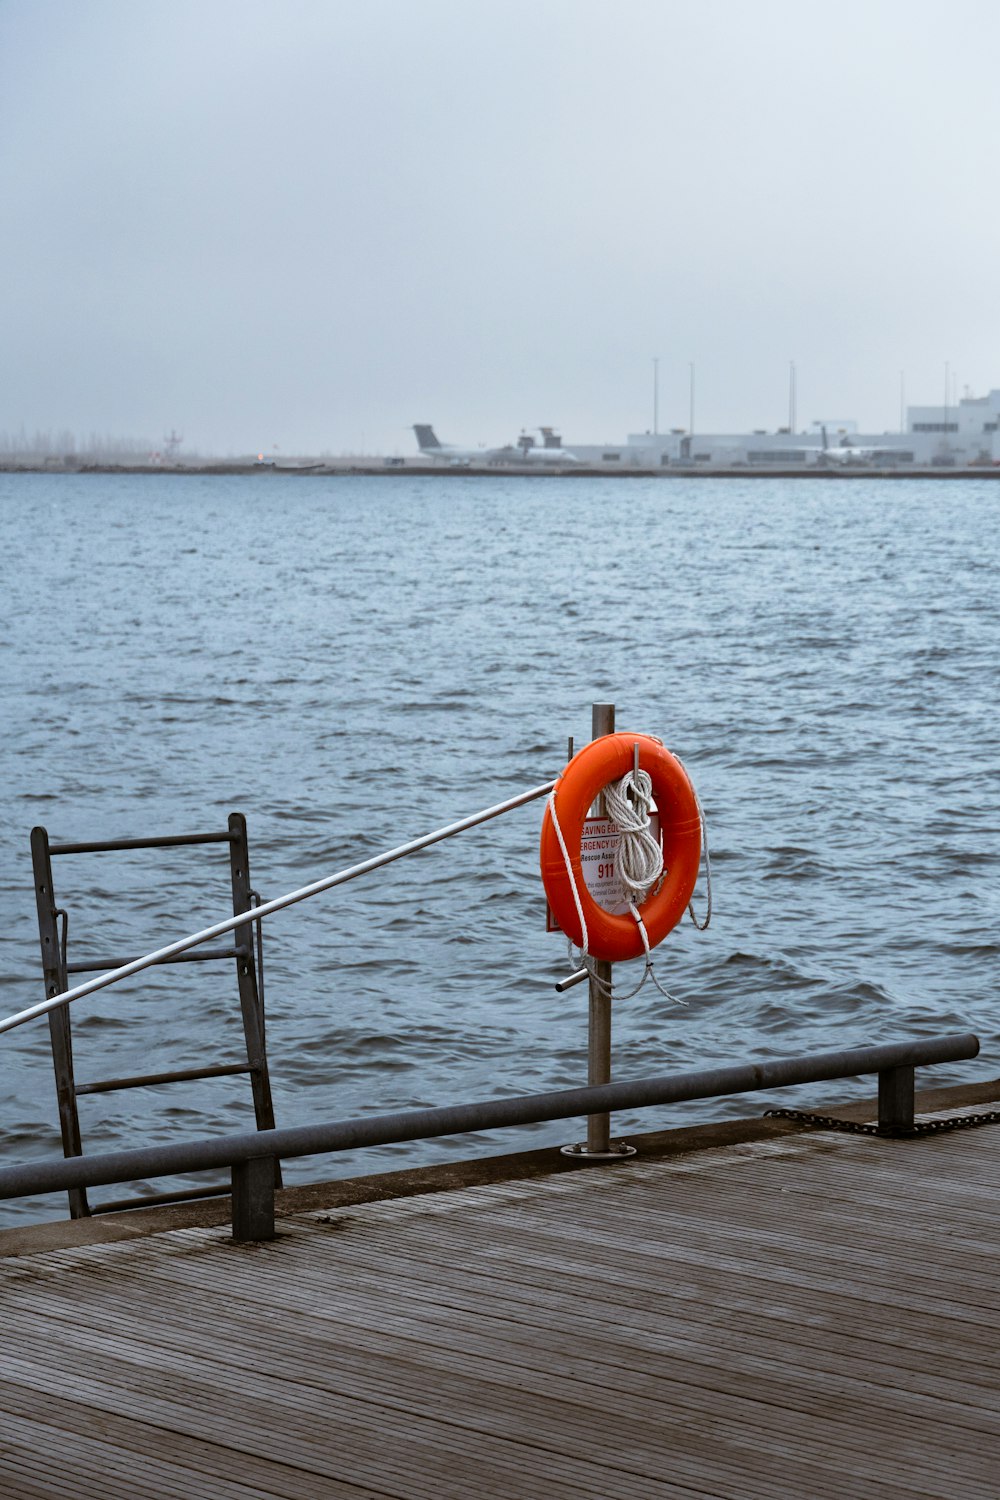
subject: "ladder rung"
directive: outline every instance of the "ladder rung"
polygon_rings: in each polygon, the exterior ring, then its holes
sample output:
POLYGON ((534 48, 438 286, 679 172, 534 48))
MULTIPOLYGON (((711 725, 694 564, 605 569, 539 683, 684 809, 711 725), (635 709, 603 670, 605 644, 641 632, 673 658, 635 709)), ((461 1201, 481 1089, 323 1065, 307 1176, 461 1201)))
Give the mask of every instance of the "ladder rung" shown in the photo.
POLYGON ((57 855, 102 852, 119 850, 161 848, 211 843, 232 842, 239 836, 228 829, 224 831, 182 835, 169 835, 147 838, 128 838, 116 840, 78 842, 49 845, 48 853, 53 856, 57 855))
MULTIPOLYGON (((247 957, 250 951, 245 944, 230 948, 216 949, 193 949, 166 959, 159 960, 157 965, 171 963, 198 962, 247 957)), ((82 961, 78 960, 66 965, 66 974, 110 971, 136 961, 135 958, 112 957, 114 958, 95 958, 82 961)), ((253 919, 248 913, 248 922, 253 919)))
POLYGON ((91 1206, 89 1211, 92 1215, 146 1207, 153 1207, 165 1204, 212 1197, 230 1196, 232 1186, 228 1183, 219 1186, 141 1196, 109 1201, 91 1206))
POLYGON ((80 1095, 107 1092, 124 1089, 248 1073, 255 1071, 250 1064, 246 1063, 151 1074, 79 1084, 75 1088, 75 1094, 80 1095))

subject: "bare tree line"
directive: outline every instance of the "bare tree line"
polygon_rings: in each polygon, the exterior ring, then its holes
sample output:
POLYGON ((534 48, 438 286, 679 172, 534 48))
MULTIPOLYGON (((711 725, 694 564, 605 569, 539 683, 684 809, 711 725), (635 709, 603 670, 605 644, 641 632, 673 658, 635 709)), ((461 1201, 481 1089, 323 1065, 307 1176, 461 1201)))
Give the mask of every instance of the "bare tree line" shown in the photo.
POLYGON ((28 432, 23 424, 16 432, 0 431, 0 456, 8 461, 25 462, 59 461, 73 463, 106 462, 149 459, 159 446, 146 438, 130 438, 92 432, 81 439, 69 429, 28 432))

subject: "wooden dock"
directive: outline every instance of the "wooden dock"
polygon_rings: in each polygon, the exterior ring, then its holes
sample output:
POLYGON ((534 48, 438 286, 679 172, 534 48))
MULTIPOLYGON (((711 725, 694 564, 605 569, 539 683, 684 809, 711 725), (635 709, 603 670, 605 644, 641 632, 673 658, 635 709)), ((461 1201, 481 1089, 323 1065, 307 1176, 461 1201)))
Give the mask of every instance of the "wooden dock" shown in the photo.
POLYGON ((1000 1493, 1000 1149, 1000 1130, 990 1126, 907 1142, 798 1131, 701 1151, 304 1214, 284 1220, 276 1243, 235 1247, 222 1227, 186 1228, 119 1243, 92 1244, 0 1258, 4 1321, 0 1356, 0 1493, 4 1500, 285 1497, 289 1500, 486 1497, 538 1500, 699 1500, 995 1500, 1000 1493))

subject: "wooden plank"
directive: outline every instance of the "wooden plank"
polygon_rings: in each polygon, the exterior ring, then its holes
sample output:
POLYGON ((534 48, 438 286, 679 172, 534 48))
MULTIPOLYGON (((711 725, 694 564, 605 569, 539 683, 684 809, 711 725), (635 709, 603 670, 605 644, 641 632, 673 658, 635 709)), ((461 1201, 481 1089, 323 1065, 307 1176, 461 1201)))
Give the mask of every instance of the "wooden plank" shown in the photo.
MULTIPOLYGON (((909 1355, 908 1361, 893 1359, 881 1374, 868 1342, 859 1337, 840 1338, 824 1334, 824 1345, 816 1345, 815 1334, 804 1328, 799 1339, 773 1338, 766 1318, 746 1332, 725 1314, 712 1321, 688 1319, 682 1310, 670 1309, 665 1331, 649 1331, 640 1322, 632 1348, 684 1359, 692 1350, 711 1349, 715 1358, 758 1353, 786 1364, 807 1358, 811 1368, 835 1371, 880 1383, 891 1373, 905 1388, 975 1404, 996 1402, 997 1377, 973 1361, 940 1361, 935 1349, 935 1369, 928 1370, 926 1352, 897 1346, 897 1355, 909 1355)), ((432 1321, 388 1315, 383 1305, 378 1330, 371 1330, 371 1305, 356 1308, 338 1299, 338 1319, 365 1334, 365 1348, 391 1346, 395 1351, 423 1346, 431 1359, 441 1352, 455 1361, 457 1369, 466 1357, 495 1356, 516 1363, 531 1359, 533 1347, 539 1343, 576 1367, 586 1368, 590 1379, 624 1389, 633 1363, 627 1344, 623 1363, 621 1338, 602 1337, 576 1323, 568 1333, 564 1314, 543 1321, 529 1306, 518 1310, 530 1332, 522 1355, 516 1333, 502 1342, 490 1337, 490 1327, 504 1309, 493 1305, 487 1319, 474 1299, 471 1313, 462 1319, 462 1357, 456 1354, 452 1337, 436 1340, 432 1321)), ((285 1311, 280 1332, 259 1331, 248 1349, 226 1320, 224 1309, 214 1310, 209 1328, 198 1314, 176 1308, 157 1330, 144 1335, 150 1348, 206 1349, 223 1369, 283 1369, 292 1360, 316 1361, 327 1348, 311 1316, 285 1311)), ((116 1307, 100 1318, 101 1331, 127 1335, 134 1330, 134 1317, 149 1305, 141 1280, 133 1286, 120 1277, 116 1286, 116 1307)), ((55 1337, 67 1316, 65 1307, 32 1307, 32 1326, 51 1319, 55 1337)))
MULTIPOLYGON (((916 1460, 920 1460, 924 1463, 932 1463, 937 1447, 937 1435, 935 1430, 928 1431, 927 1424, 922 1424, 921 1433, 917 1434, 910 1434, 909 1443, 910 1452, 916 1460), (927 1435, 927 1441, 930 1448, 925 1451, 921 1438, 927 1435)), ((870 1409, 877 1410, 877 1392, 866 1391, 858 1413, 852 1413, 852 1433, 849 1438, 854 1443, 858 1443, 859 1452, 862 1456, 861 1461, 861 1472, 868 1472, 870 1465, 868 1458, 868 1442, 860 1436, 856 1437, 853 1427, 860 1412, 863 1417, 870 1409)), ((448 1391, 446 1385, 444 1391, 444 1399, 451 1417, 455 1422, 459 1417, 459 1408, 457 1404, 469 1388, 469 1383, 465 1382, 461 1391, 448 1391)), ((792 1431, 798 1431, 794 1424, 789 1424, 786 1418, 781 1418, 777 1425, 778 1431, 777 1443, 787 1449, 792 1438, 792 1431)), ((667 1400, 671 1403, 677 1403, 679 1396, 686 1407, 689 1403, 696 1409, 703 1403, 696 1397, 692 1402, 687 1391, 678 1392, 671 1388, 667 1400)), ((372 1391, 369 1386, 364 1393, 368 1397, 377 1400, 394 1401, 393 1391, 372 1391)), ((352 1389, 345 1375, 345 1365, 341 1364, 337 1376, 341 1389, 352 1389)), ((879 1430, 884 1436, 890 1425, 884 1409, 879 1415, 879 1430)), ((632 1398, 630 1407, 631 1413, 631 1427, 636 1427, 636 1414, 641 1404, 632 1398)), ((402 1382, 399 1370, 393 1370, 393 1381, 397 1392, 406 1384, 402 1382)), ((93 1352, 88 1352, 87 1369, 93 1371, 96 1364, 93 1352)), ((440 1375, 435 1379, 435 1388, 441 1396, 443 1383, 440 1375)), ((733 1382, 730 1395, 735 1395, 741 1387, 741 1382, 733 1382)), ((759 1393, 763 1382, 756 1382, 756 1394, 753 1401, 762 1400, 759 1393)), ((797 1399, 807 1403, 807 1416, 810 1393, 807 1388, 804 1396, 797 1399)), ((829 1392, 823 1391, 822 1396, 824 1405, 829 1407, 829 1392)), ((778 1400, 777 1394, 769 1394, 766 1400, 773 1401, 778 1400)), ((126 1385, 132 1388, 135 1384, 132 1379, 126 1379, 126 1385)), ((523 1376, 516 1383, 520 1386, 526 1385, 523 1376)), ((171 1392, 178 1388, 175 1379, 171 1386, 171 1392)), ((804 1377, 799 1377, 799 1383, 806 1384, 804 1377)), ((565 1376, 562 1395, 565 1399, 565 1376)), ((137 1358, 141 1358, 141 1347, 139 1347, 137 1358)), ((272 1391, 270 1400, 277 1400, 272 1391)), ((831 1425, 837 1431, 837 1422, 831 1425)), ((916 1485, 916 1493, 919 1493, 919 1485, 916 1485)), ((349 1359, 345 1359, 345 1364, 349 1364, 349 1359)), ((841 1463, 845 1462, 841 1453, 841 1463)), ((690 1380, 690 1369, 687 1375, 690 1380)), ((423 1415, 431 1415, 428 1411, 423 1415)), ((543 1389, 548 1389, 546 1384, 543 1389)), ((480 1410, 481 1404, 476 1409, 480 1410)))
MULTIPOLYGON (((790 1282, 811 1292, 849 1290, 861 1301, 891 1301, 896 1307, 916 1306, 952 1317, 963 1316, 978 1322, 984 1311, 996 1312, 1000 1299, 991 1291, 965 1293, 961 1284, 944 1295, 939 1294, 939 1278, 928 1275, 901 1284, 893 1277, 891 1263, 861 1265, 853 1258, 846 1260, 843 1252, 834 1255, 811 1246, 808 1269, 802 1267, 801 1258, 777 1246, 766 1256, 741 1253, 708 1235, 687 1246, 664 1239, 654 1249, 628 1252, 630 1262, 645 1256, 648 1274, 666 1275, 685 1266, 697 1250, 697 1260, 731 1276, 750 1275, 769 1284, 790 1282)), ((501 1260, 509 1254, 515 1239, 518 1266, 513 1278, 529 1281, 537 1273, 561 1269, 566 1278, 581 1278, 585 1284, 595 1276, 596 1258, 551 1234, 547 1239, 534 1231, 530 1221, 521 1225, 518 1235, 503 1239, 501 1229, 518 1225, 490 1220, 489 1230, 482 1224, 469 1231, 468 1255, 481 1246, 485 1262, 501 1260)), ((606 1238, 596 1229, 587 1241, 591 1248, 606 1238)), ((624 1259, 616 1263, 627 1273, 624 1259)))
MULTIPOLYGON (((532 1447, 530 1468, 514 1474, 490 1463, 488 1438, 479 1443, 480 1457, 463 1457, 462 1452, 441 1452, 436 1463, 429 1463, 425 1448, 417 1454, 420 1466, 412 1478, 401 1477, 398 1493, 404 1496, 485 1493, 526 1495, 544 1500, 545 1496, 615 1495, 688 1500, 692 1492, 720 1497, 769 1497, 776 1465, 802 1488, 797 1492, 886 1500, 912 1500, 913 1487, 889 1487, 872 1478, 858 1485, 836 1465, 836 1491, 825 1489, 826 1471, 814 1464, 802 1464, 786 1450, 770 1455, 735 1449, 735 1463, 722 1463, 719 1447, 711 1436, 692 1436, 686 1441, 694 1456, 675 1448, 667 1433, 659 1462, 682 1484, 644 1479, 634 1467, 634 1454, 624 1470, 619 1462, 611 1468, 577 1465, 578 1474, 593 1481, 581 1484, 579 1476, 570 1488, 559 1481, 555 1455, 542 1448, 532 1447)), ((383 1447, 391 1447, 396 1435, 383 1424, 376 1426, 369 1453, 360 1455, 384 1473, 383 1447)), ((322 1425, 324 1431, 335 1430, 342 1441, 345 1431, 343 1402, 327 1406, 322 1425)), ((607 1429, 624 1433, 630 1449, 634 1426, 628 1413, 616 1406, 617 1427, 607 1429)), ((352 1426, 347 1429, 349 1444, 348 1466, 359 1462, 359 1434, 352 1426)), ((299 1446, 300 1458, 314 1474, 323 1471, 309 1445, 299 1446)), ((413 1443, 412 1428, 402 1425, 405 1444, 413 1443)))
MULTIPOLYGON (((566 1271, 565 1263, 560 1258, 557 1262, 549 1260, 548 1265, 558 1264, 562 1278, 578 1298, 590 1300, 591 1316, 603 1316, 601 1304, 604 1299, 617 1310, 608 1316, 618 1317, 622 1303, 621 1286, 627 1278, 627 1268, 617 1271, 612 1281, 604 1281, 592 1262, 574 1268, 577 1274, 571 1278, 566 1271)), ((880 1299, 874 1308, 857 1296, 858 1289, 852 1280, 850 1284, 850 1294, 845 1300, 842 1296, 838 1304, 839 1314, 852 1313, 858 1320, 876 1316, 889 1299, 880 1299)), ((745 1300, 747 1307, 766 1306, 774 1291, 774 1279, 771 1275, 750 1277, 746 1273, 740 1283, 752 1286, 754 1297, 745 1300)), ((697 1280, 691 1279, 684 1289, 694 1300, 709 1279, 714 1286, 724 1286, 731 1280, 724 1266, 720 1272, 714 1267, 714 1278, 707 1277, 703 1260, 697 1268, 697 1280)), ((971 1339, 981 1338, 986 1350, 995 1350, 995 1344, 976 1319, 972 1328, 960 1332, 971 1339)), ((818 1285, 806 1281, 799 1302, 804 1306, 814 1305, 818 1285)), ((443 1277, 444 1271, 441 1262, 445 1250, 441 1248, 433 1251, 426 1265, 430 1267, 436 1258, 438 1275, 443 1277)), ((338 1273, 343 1277, 352 1275, 360 1283, 365 1274, 364 1267, 352 1266, 349 1271, 343 1270, 338 1273)), ((305 1274, 295 1267, 295 1273, 300 1289, 304 1290, 308 1283, 305 1274)), ((638 1290, 642 1303, 648 1302, 649 1286, 648 1281, 638 1290)), ((507 1282, 501 1269, 496 1269, 497 1289, 504 1283, 509 1287, 514 1283, 507 1282)), ((675 1280, 664 1287, 664 1295, 673 1295, 678 1288, 675 1280)), ((892 1313, 898 1317, 906 1312, 906 1307, 897 1300, 892 1313)), ((942 1307, 945 1318, 941 1326, 946 1328, 951 1306, 949 1302, 942 1307)), ((426 1282, 419 1282, 411 1277, 410 1294, 426 1282)), ((211 1283, 202 1278, 200 1285, 207 1294, 211 1283)), ((324 1291, 322 1283, 313 1283, 321 1296, 324 1291)), ((464 1256, 462 1264, 471 1264, 471 1256, 464 1256)), ((224 1287, 224 1279, 220 1282, 217 1277, 215 1285, 224 1287)), ((920 1315, 927 1316, 924 1308, 918 1308, 920 1315)), ((689 1269, 681 1265, 680 1270, 686 1273, 689 1269)), ((269 1285, 269 1295, 274 1289, 269 1285)))
MULTIPOLYGON (((630 1180, 613 1202, 613 1209, 627 1214, 634 1202, 641 1203, 651 1190, 658 1194, 657 1213, 646 1223, 646 1233, 656 1238, 663 1211, 668 1216, 681 1213, 683 1204, 692 1201, 701 1214, 712 1215, 732 1233, 753 1225, 763 1189, 756 1177, 738 1185, 745 1194, 744 1199, 733 1202, 732 1181, 724 1194, 717 1185, 691 1181, 675 1183, 668 1177, 652 1185, 632 1178, 641 1169, 620 1169, 630 1180)), ((786 1211, 799 1205, 810 1206, 810 1197, 796 1193, 796 1176, 792 1169, 786 1169, 786 1178, 778 1196, 773 1190, 769 1199, 769 1213, 778 1205, 786 1211)), ((912 1211, 913 1223, 919 1224, 918 1213, 929 1223, 940 1224, 940 1208, 934 1214, 933 1221, 927 1214, 926 1202, 932 1204, 937 1201, 927 1194, 919 1201, 911 1190, 905 1202, 897 1206, 897 1211, 912 1211)), ((908 1244, 895 1230, 895 1214, 888 1218, 886 1241, 906 1257, 908 1244)), ((596 1196, 590 1213, 599 1220, 604 1211, 604 1200, 596 1196)), ((974 1211, 979 1196, 971 1190, 966 1195, 970 1211, 974 1211)), ((523 1211, 526 1205, 510 1205, 511 1210, 523 1211)), ((499 1221, 502 1217, 502 1207, 495 1210, 499 1221)), ((840 1217, 841 1230, 848 1230, 840 1217)), ((850 1238, 846 1233, 841 1233, 841 1239, 850 1238)), ((489 1206, 490 1218, 495 1216, 489 1206)))
POLYGON ((991 1264, 1000 1176, 995 1150, 956 1150, 955 1140, 903 1143, 797 1136, 665 1162, 356 1207, 294 1221, 275 1246, 232 1249, 217 1231, 186 1231, 152 1240, 34 1256, 1 1267, 10 1335, 1 1351, 11 1403, 47 1402, 50 1433, 63 1423, 72 1443, 99 1442, 101 1428, 116 1423, 110 1475, 127 1476, 131 1463, 170 1462, 171 1445, 202 1443, 201 1474, 213 1453, 240 1455, 225 1476, 240 1484, 258 1462, 271 1462, 272 1494, 298 1498, 298 1476, 422 1500, 450 1494, 657 1497, 841 1500, 981 1500, 992 1493, 1000 1365, 991 1335, 996 1298, 991 1264), (248 1322, 246 1308, 268 1307, 274 1328, 248 1322), (331 1470, 330 1427, 341 1441, 339 1470, 331 1470))
MULTIPOLYGON (((520 1280, 530 1284, 538 1262, 533 1259, 528 1263, 529 1240, 527 1234, 521 1234, 518 1241, 517 1265, 512 1268, 509 1257, 504 1263, 504 1278, 512 1284, 520 1280)), ((670 1270, 679 1265, 687 1258, 684 1247, 668 1242, 661 1246, 651 1269, 670 1270)), ((573 1273, 584 1276, 593 1275, 593 1260, 585 1258, 568 1262, 565 1251, 559 1250, 559 1258, 564 1270, 569 1267, 573 1273)), ((421 1251, 434 1260, 441 1252, 441 1246, 432 1244, 413 1235, 411 1239, 414 1260, 421 1258, 421 1251)), ((779 1270, 771 1263, 764 1261, 753 1267, 754 1274, 773 1280, 776 1275, 783 1273, 784 1266, 779 1270)), ((732 1260, 717 1256, 712 1262, 724 1271, 734 1269, 732 1260)), ((494 1247, 497 1241, 497 1228, 491 1219, 488 1233, 494 1247)), ((460 1249, 452 1252, 459 1262, 468 1261, 470 1257, 460 1249)), ((475 1245, 476 1229, 470 1229, 468 1247, 470 1251, 475 1245)), ((628 1252, 628 1262, 634 1262, 644 1251, 628 1252)), ((702 1263, 706 1258, 705 1246, 700 1246, 702 1263)), ((811 1282, 802 1283, 809 1287, 811 1282)), ((884 1284, 890 1284, 887 1277, 884 1284)))
MULTIPOLYGON (((622 1346, 621 1337, 604 1341, 604 1350, 627 1355, 627 1369, 644 1355, 683 1357, 714 1370, 720 1347, 724 1350, 730 1375, 753 1378, 782 1368, 801 1367, 806 1381, 834 1370, 853 1382, 864 1397, 881 1389, 886 1377, 875 1373, 863 1341, 854 1359, 827 1355, 812 1344, 792 1344, 748 1338, 727 1337, 715 1344, 706 1326, 690 1322, 678 1338, 678 1319, 670 1312, 669 1330, 654 1353, 649 1340, 641 1347, 622 1346)), ((929 1372, 922 1363, 914 1376, 894 1366, 895 1382, 902 1390, 992 1410, 996 1401, 996 1379, 974 1382, 952 1379, 938 1370, 929 1372)), ((145 1350, 149 1343, 196 1352, 202 1345, 217 1360, 217 1324, 213 1317, 211 1332, 204 1332, 204 1318, 174 1312, 169 1320, 143 1334, 145 1350)), ((283 1368, 282 1345, 246 1330, 243 1335, 226 1323, 226 1335, 231 1341, 231 1357, 235 1366, 283 1368)), ((389 1319, 385 1300, 379 1311, 379 1329, 366 1335, 366 1351, 388 1345, 387 1331, 399 1329, 403 1337, 394 1339, 394 1353, 411 1346, 405 1336, 425 1344, 434 1337, 427 1319, 389 1319)), ((555 1337, 543 1341, 546 1349, 582 1366, 596 1341, 576 1327, 569 1338, 559 1332, 559 1322, 554 1324, 555 1337)), ((501 1341, 479 1336, 485 1310, 478 1309, 463 1321, 462 1346, 480 1359, 502 1350, 501 1341)), ((299 1313, 294 1328, 296 1357, 316 1361, 327 1351, 327 1344, 315 1336, 315 1319, 299 1313)), ((113 1298, 100 1322, 100 1328, 126 1338, 133 1330, 133 1313, 126 1316, 121 1306, 126 1290, 118 1277, 113 1298)), ((372 1307, 364 1301, 358 1309, 337 1297, 335 1313, 360 1331, 372 1322, 372 1307)), ((448 1319, 441 1342, 427 1345, 454 1355, 459 1346, 454 1319, 448 1319)), ((589 1359, 594 1383, 621 1382, 621 1374, 597 1363, 600 1355, 589 1359)), ((57 1307, 50 1315, 55 1321, 49 1338, 57 1338, 64 1315, 57 1307)), ((19 1325, 15 1310, 9 1311, 11 1332, 19 1325)), ((289 1333, 289 1314, 286 1310, 283 1328, 289 1333)), ((37 1307, 34 1313, 45 1316, 46 1310, 37 1307)), ((515 1351, 503 1358, 520 1359, 515 1351)), ((968 1371, 979 1371, 978 1365, 969 1365, 968 1371)))
MULTIPOLYGON (((714 1363, 723 1355, 730 1369, 750 1374, 746 1360, 759 1356, 773 1368, 802 1365, 820 1373, 838 1372, 881 1386, 890 1375, 903 1388, 970 1404, 996 1404, 997 1374, 990 1380, 975 1362, 965 1362, 957 1374, 951 1367, 927 1369, 927 1356, 914 1352, 909 1365, 895 1361, 881 1374, 861 1338, 841 1341, 841 1349, 829 1350, 814 1343, 791 1344, 733 1330, 732 1323, 684 1322, 676 1311, 670 1311, 666 1332, 653 1332, 631 1347, 628 1340, 596 1337, 577 1328, 565 1335, 563 1319, 552 1320, 544 1335, 532 1327, 527 1350, 491 1337, 478 1310, 449 1323, 446 1337, 436 1341, 432 1325, 414 1316, 391 1316, 382 1304, 378 1331, 372 1328, 372 1306, 337 1303, 337 1316, 362 1338, 365 1350, 407 1350, 421 1344, 431 1359, 443 1352, 458 1368, 467 1358, 527 1360, 538 1347, 581 1370, 588 1367, 589 1379, 623 1389, 621 1370, 629 1371, 648 1354, 670 1358, 694 1354, 714 1363)), ((316 1332, 312 1317, 285 1312, 280 1331, 270 1335, 235 1319, 221 1325, 226 1344, 219 1345, 219 1324, 175 1308, 169 1321, 141 1332, 147 1349, 169 1348, 208 1352, 221 1368, 285 1368, 294 1358, 316 1363, 328 1349, 316 1332)), ((95 1324, 102 1331, 128 1335, 135 1330, 135 1315, 144 1310, 118 1282, 117 1304, 108 1304, 95 1324)), ((63 1311, 34 1310, 35 1316, 63 1320, 63 1311)), ((13 1309, 9 1328, 15 1336, 19 1320, 13 1309)))
MULTIPOLYGON (((172 1454, 161 1457, 137 1447, 126 1454, 99 1435, 83 1435, 75 1423, 54 1425, 4 1409, 4 1445, 0 1452, 0 1477, 6 1485, 8 1472, 16 1473, 29 1467, 31 1451, 35 1456, 35 1465, 30 1471, 36 1483, 49 1485, 47 1494, 92 1495, 108 1500, 134 1500, 137 1495, 151 1492, 164 1500, 186 1500, 203 1492, 204 1479, 183 1463, 182 1445, 174 1444, 172 1454), (17 1467, 7 1470, 8 1440, 14 1440, 11 1448, 17 1467)), ((272 1500, 273 1492, 253 1486, 232 1483, 220 1475, 212 1478, 212 1500, 272 1500)))
MULTIPOLYGON (((386 1421, 398 1414, 393 1409, 324 1396, 320 1405, 306 1387, 291 1402, 281 1400, 273 1384, 257 1402, 233 1394, 220 1406, 210 1385, 199 1386, 190 1405, 177 1389, 176 1375, 164 1382, 170 1396, 151 1395, 136 1378, 116 1388, 99 1379, 78 1378, 73 1399, 80 1405, 168 1432, 166 1453, 185 1450, 192 1437, 224 1443, 223 1423, 236 1452, 258 1456, 262 1450, 329 1482, 336 1478, 358 1484, 375 1481, 396 1495, 436 1497, 447 1478, 474 1473, 497 1484, 496 1493, 559 1498, 605 1493, 611 1476, 602 1465, 562 1458, 557 1451, 540 1467, 536 1450, 520 1441, 502 1443, 485 1433, 472 1438, 446 1424, 436 1429, 428 1420, 386 1421)), ((21 1391, 11 1378, 2 1385, 11 1406, 30 1401, 32 1390, 58 1398, 61 1364, 5 1359, 11 1373, 21 1373, 21 1391)), ((638 1478, 633 1483, 633 1494, 673 1495, 673 1490, 651 1489, 638 1478)), ((156 1371, 152 1380, 163 1379, 170 1372, 156 1371)))
MULTIPOLYGON (((63 1380, 45 1378, 52 1366, 37 1362, 39 1378, 31 1387, 2 1379, 4 1430, 0 1446, 0 1476, 5 1475, 13 1418, 18 1417, 33 1440, 38 1471, 51 1482, 63 1478, 72 1496, 79 1492, 70 1453, 75 1435, 112 1442, 122 1456, 122 1474, 101 1454, 97 1472, 104 1476, 106 1490, 132 1500, 136 1469, 146 1457, 169 1466, 155 1477, 160 1488, 185 1498, 203 1491, 210 1482, 212 1497, 225 1495, 228 1483, 237 1484, 239 1496, 264 1494, 290 1500, 314 1500, 317 1476, 305 1473, 298 1464, 284 1465, 262 1455, 244 1455, 230 1446, 209 1442, 117 1415, 108 1409, 96 1410, 65 1392, 65 1362, 55 1365, 63 1380), (38 1440, 36 1429, 49 1433, 47 1440, 38 1440)), ((380 1500, 387 1492, 332 1479, 326 1482, 326 1492, 339 1500, 380 1500)))
MULTIPOLYGON (((986 1271, 976 1271, 957 1258, 953 1268, 958 1275, 941 1298, 941 1277, 928 1274, 925 1261, 910 1264, 902 1256, 895 1275, 892 1257, 856 1251, 849 1245, 811 1247, 807 1273, 799 1270, 800 1256, 790 1235, 770 1236, 764 1246, 731 1233, 699 1233, 680 1225, 682 1232, 656 1241, 650 1236, 640 1249, 622 1246, 620 1235, 632 1227, 632 1220, 624 1214, 613 1230, 592 1220, 581 1227, 587 1236, 586 1249, 554 1229, 545 1229, 525 1214, 520 1223, 492 1219, 471 1232, 464 1250, 467 1264, 478 1249, 477 1265, 507 1264, 516 1253, 518 1267, 506 1279, 531 1285, 539 1274, 561 1267, 563 1276, 586 1283, 595 1279, 596 1269, 613 1269, 622 1286, 648 1287, 677 1271, 683 1272, 692 1260, 730 1274, 749 1274, 772 1283, 794 1275, 796 1283, 813 1291, 850 1285, 854 1295, 869 1300, 891 1294, 895 1305, 933 1305, 955 1317, 955 1305, 995 1312, 1000 1299, 986 1271)), ((414 1250, 434 1260, 448 1251, 448 1241, 439 1238, 433 1247, 425 1236, 414 1250)))
MULTIPOLYGON (((81 1500, 81 1496, 89 1500, 94 1494, 86 1476, 77 1471, 71 1475, 62 1473, 63 1455, 56 1461, 32 1447, 23 1447, 11 1441, 9 1435, 5 1435, 0 1447, 0 1491, 6 1500, 81 1500)), ((108 1500, 115 1500, 116 1493, 113 1487, 104 1489, 108 1500)))

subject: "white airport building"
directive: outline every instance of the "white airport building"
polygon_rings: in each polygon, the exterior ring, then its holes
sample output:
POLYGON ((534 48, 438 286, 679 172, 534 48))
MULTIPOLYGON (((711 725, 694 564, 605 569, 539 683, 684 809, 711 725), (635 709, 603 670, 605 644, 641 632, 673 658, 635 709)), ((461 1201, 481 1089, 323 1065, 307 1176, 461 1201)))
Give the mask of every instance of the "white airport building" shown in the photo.
POLYGON ((814 466, 859 465, 882 467, 959 467, 1000 465, 1000 388, 983 397, 962 397, 954 406, 908 406, 905 431, 862 435, 853 419, 835 418, 816 420, 804 431, 779 430, 737 434, 704 434, 675 428, 665 433, 630 434, 622 445, 564 442, 565 449, 588 467, 615 469, 630 468, 653 469, 673 466, 687 468, 790 468, 814 466))

